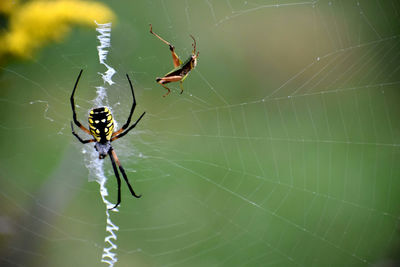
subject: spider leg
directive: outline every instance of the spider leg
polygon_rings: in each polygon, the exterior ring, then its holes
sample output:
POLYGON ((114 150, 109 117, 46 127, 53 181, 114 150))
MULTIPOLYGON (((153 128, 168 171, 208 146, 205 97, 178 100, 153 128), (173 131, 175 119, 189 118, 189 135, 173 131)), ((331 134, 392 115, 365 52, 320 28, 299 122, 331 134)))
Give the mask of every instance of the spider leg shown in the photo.
POLYGON ((141 116, 136 120, 134 124, 133 124, 125 131, 116 136, 111 139, 111 142, 116 140, 122 137, 128 133, 128 132, 134 128, 135 128, 135 127, 145 114, 145 112, 143 112, 141 116))
POLYGON ((173 61, 174 67, 177 67, 181 65, 182 63, 182 62, 178 56, 175 52, 175 47, 168 42, 162 38, 157 34, 153 32, 152 28, 152 24, 150 24, 150 33, 154 35, 163 42, 168 45, 170 50, 172 54, 173 61))
POLYGON ((128 80, 130 87, 133 99, 133 103, 127 121, 122 127, 122 128, 112 134, 112 136, 115 136, 119 134, 125 130, 129 125, 133 114, 136 106, 136 102, 134 92, 133 86, 129 77, 127 73, 126 76, 128 80))
POLYGON ((131 185, 130 184, 124 169, 120 163, 118 158, 114 150, 112 149, 110 149, 112 156, 117 164, 121 173, 122 173, 124 179, 127 184, 130 191, 133 197, 134 196, 136 198, 140 198, 141 196, 142 195, 137 195, 134 191, 131 185))
POLYGON ((76 111, 75 110, 74 95, 78 84, 82 73, 83 71, 83 69, 82 68, 75 83, 73 91, 70 98, 71 105, 73 113, 73 120, 75 124, 79 127, 85 132, 90 135, 91 135, 90 131, 81 124, 77 119, 76 111))
POLYGON ((121 180, 118 171, 111 151, 113 150, 111 148, 108 153, 109 154, 113 169, 117 180, 118 188, 118 193, 117 204, 115 204, 115 206, 109 209, 111 210, 117 207, 118 207, 121 202, 121 180))
POLYGON ((84 140, 80 137, 79 136, 74 130, 72 120, 71 123, 72 134, 83 144, 94 142, 96 141, 95 139, 85 140, 84 140))

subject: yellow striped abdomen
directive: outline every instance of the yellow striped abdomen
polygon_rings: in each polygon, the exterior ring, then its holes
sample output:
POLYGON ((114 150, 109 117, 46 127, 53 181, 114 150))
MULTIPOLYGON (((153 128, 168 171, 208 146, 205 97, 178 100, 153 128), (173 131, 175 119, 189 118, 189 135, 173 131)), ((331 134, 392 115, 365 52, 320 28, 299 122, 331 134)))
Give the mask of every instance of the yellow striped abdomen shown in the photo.
POLYGON ((111 140, 112 134, 114 130, 114 126, 113 119, 112 115, 110 111, 107 107, 99 107, 101 108, 96 108, 90 111, 88 120, 89 122, 90 132, 97 142, 104 143, 111 140))

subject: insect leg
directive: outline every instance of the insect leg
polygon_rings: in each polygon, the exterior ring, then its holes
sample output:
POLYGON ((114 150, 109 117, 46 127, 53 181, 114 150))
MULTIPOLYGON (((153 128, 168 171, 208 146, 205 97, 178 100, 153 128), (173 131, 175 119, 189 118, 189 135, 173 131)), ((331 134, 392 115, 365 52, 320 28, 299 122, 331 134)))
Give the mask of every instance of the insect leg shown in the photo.
POLYGON ((181 65, 182 63, 182 62, 178 56, 175 52, 175 47, 168 42, 162 38, 157 34, 153 32, 152 28, 152 24, 150 24, 150 33, 154 35, 163 42, 168 45, 170 50, 172 54, 173 61, 174 67, 177 67, 181 65))
POLYGON ((167 91, 168 92, 164 94, 163 97, 166 97, 171 91, 168 87, 161 83, 160 83, 167 91))
POLYGON ((167 96, 170 92, 170 89, 166 86, 164 84, 172 82, 176 82, 181 80, 182 78, 182 76, 177 75, 175 76, 170 76, 156 79, 157 83, 158 83, 164 87, 168 91, 163 97, 167 96))
POLYGON ((180 84, 181 91, 180 94, 182 94, 184 89, 183 87, 183 83, 181 79, 180 84))

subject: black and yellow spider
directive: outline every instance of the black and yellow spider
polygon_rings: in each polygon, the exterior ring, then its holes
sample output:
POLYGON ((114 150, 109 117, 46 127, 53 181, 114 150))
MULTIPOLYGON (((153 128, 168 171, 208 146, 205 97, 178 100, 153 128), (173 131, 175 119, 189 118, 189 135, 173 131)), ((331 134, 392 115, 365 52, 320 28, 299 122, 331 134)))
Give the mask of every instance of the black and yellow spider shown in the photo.
POLYGON ((116 208, 121 203, 121 180, 116 165, 117 164, 122 175, 132 195, 137 198, 141 198, 141 195, 137 195, 132 188, 130 184, 124 169, 120 163, 116 154, 111 145, 112 142, 126 135, 129 131, 133 129, 145 114, 145 111, 129 128, 130 121, 136 106, 136 103, 132 84, 128 75, 126 75, 127 79, 128 79, 133 99, 133 103, 126 123, 119 130, 114 132, 114 124, 112 115, 110 111, 107 107, 103 107, 95 108, 90 111, 88 121, 90 130, 84 127, 77 119, 74 101, 74 95, 83 70, 81 70, 75 84, 70 100, 73 113, 73 122, 81 129, 88 134, 93 136, 93 139, 83 140, 74 130, 72 120, 71 123, 72 134, 83 144, 95 142, 95 148, 99 155, 99 159, 104 159, 108 154, 110 158, 117 181, 118 185, 118 197, 117 204, 112 209, 116 208))

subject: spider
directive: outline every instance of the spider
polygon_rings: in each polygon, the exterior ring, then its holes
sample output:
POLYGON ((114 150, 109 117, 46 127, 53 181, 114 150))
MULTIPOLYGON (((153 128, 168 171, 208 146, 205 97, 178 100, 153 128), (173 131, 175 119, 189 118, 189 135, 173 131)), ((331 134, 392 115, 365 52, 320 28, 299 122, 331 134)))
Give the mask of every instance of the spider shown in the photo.
POLYGON ((92 139, 84 140, 74 131, 72 120, 71 123, 72 134, 83 144, 95 142, 95 146, 94 147, 99 154, 99 159, 103 159, 108 155, 109 155, 117 181, 118 187, 118 196, 117 203, 112 209, 116 208, 121 202, 121 180, 116 165, 117 164, 122 175, 132 195, 136 198, 140 198, 142 196, 136 194, 130 184, 124 169, 120 163, 118 157, 110 143, 124 136, 135 127, 145 114, 145 111, 129 128, 130 121, 136 106, 136 103, 132 84, 128 74, 126 74, 130 87, 133 99, 133 103, 126 123, 119 130, 114 132, 114 124, 112 115, 110 111, 107 107, 100 107, 92 109, 89 114, 88 120, 90 131, 78 121, 75 109, 74 95, 83 70, 81 70, 75 83, 70 99, 73 115, 73 122, 82 130, 93 137, 92 139))
POLYGON ((180 94, 184 93, 183 92, 183 82, 186 78, 191 70, 194 69, 197 64, 197 60, 199 55, 198 51, 196 55, 196 42, 195 38, 191 35, 190 36, 193 40, 192 48, 193 47, 192 55, 183 63, 175 52, 175 47, 155 33, 154 33, 152 29, 152 25, 150 23, 150 33, 154 35, 163 42, 168 45, 170 50, 172 54, 173 62, 175 68, 166 74, 161 78, 157 77, 156 82, 163 86, 168 92, 162 96, 165 97, 170 93, 170 89, 164 85, 171 82, 175 82, 179 81, 181 90, 180 94))

